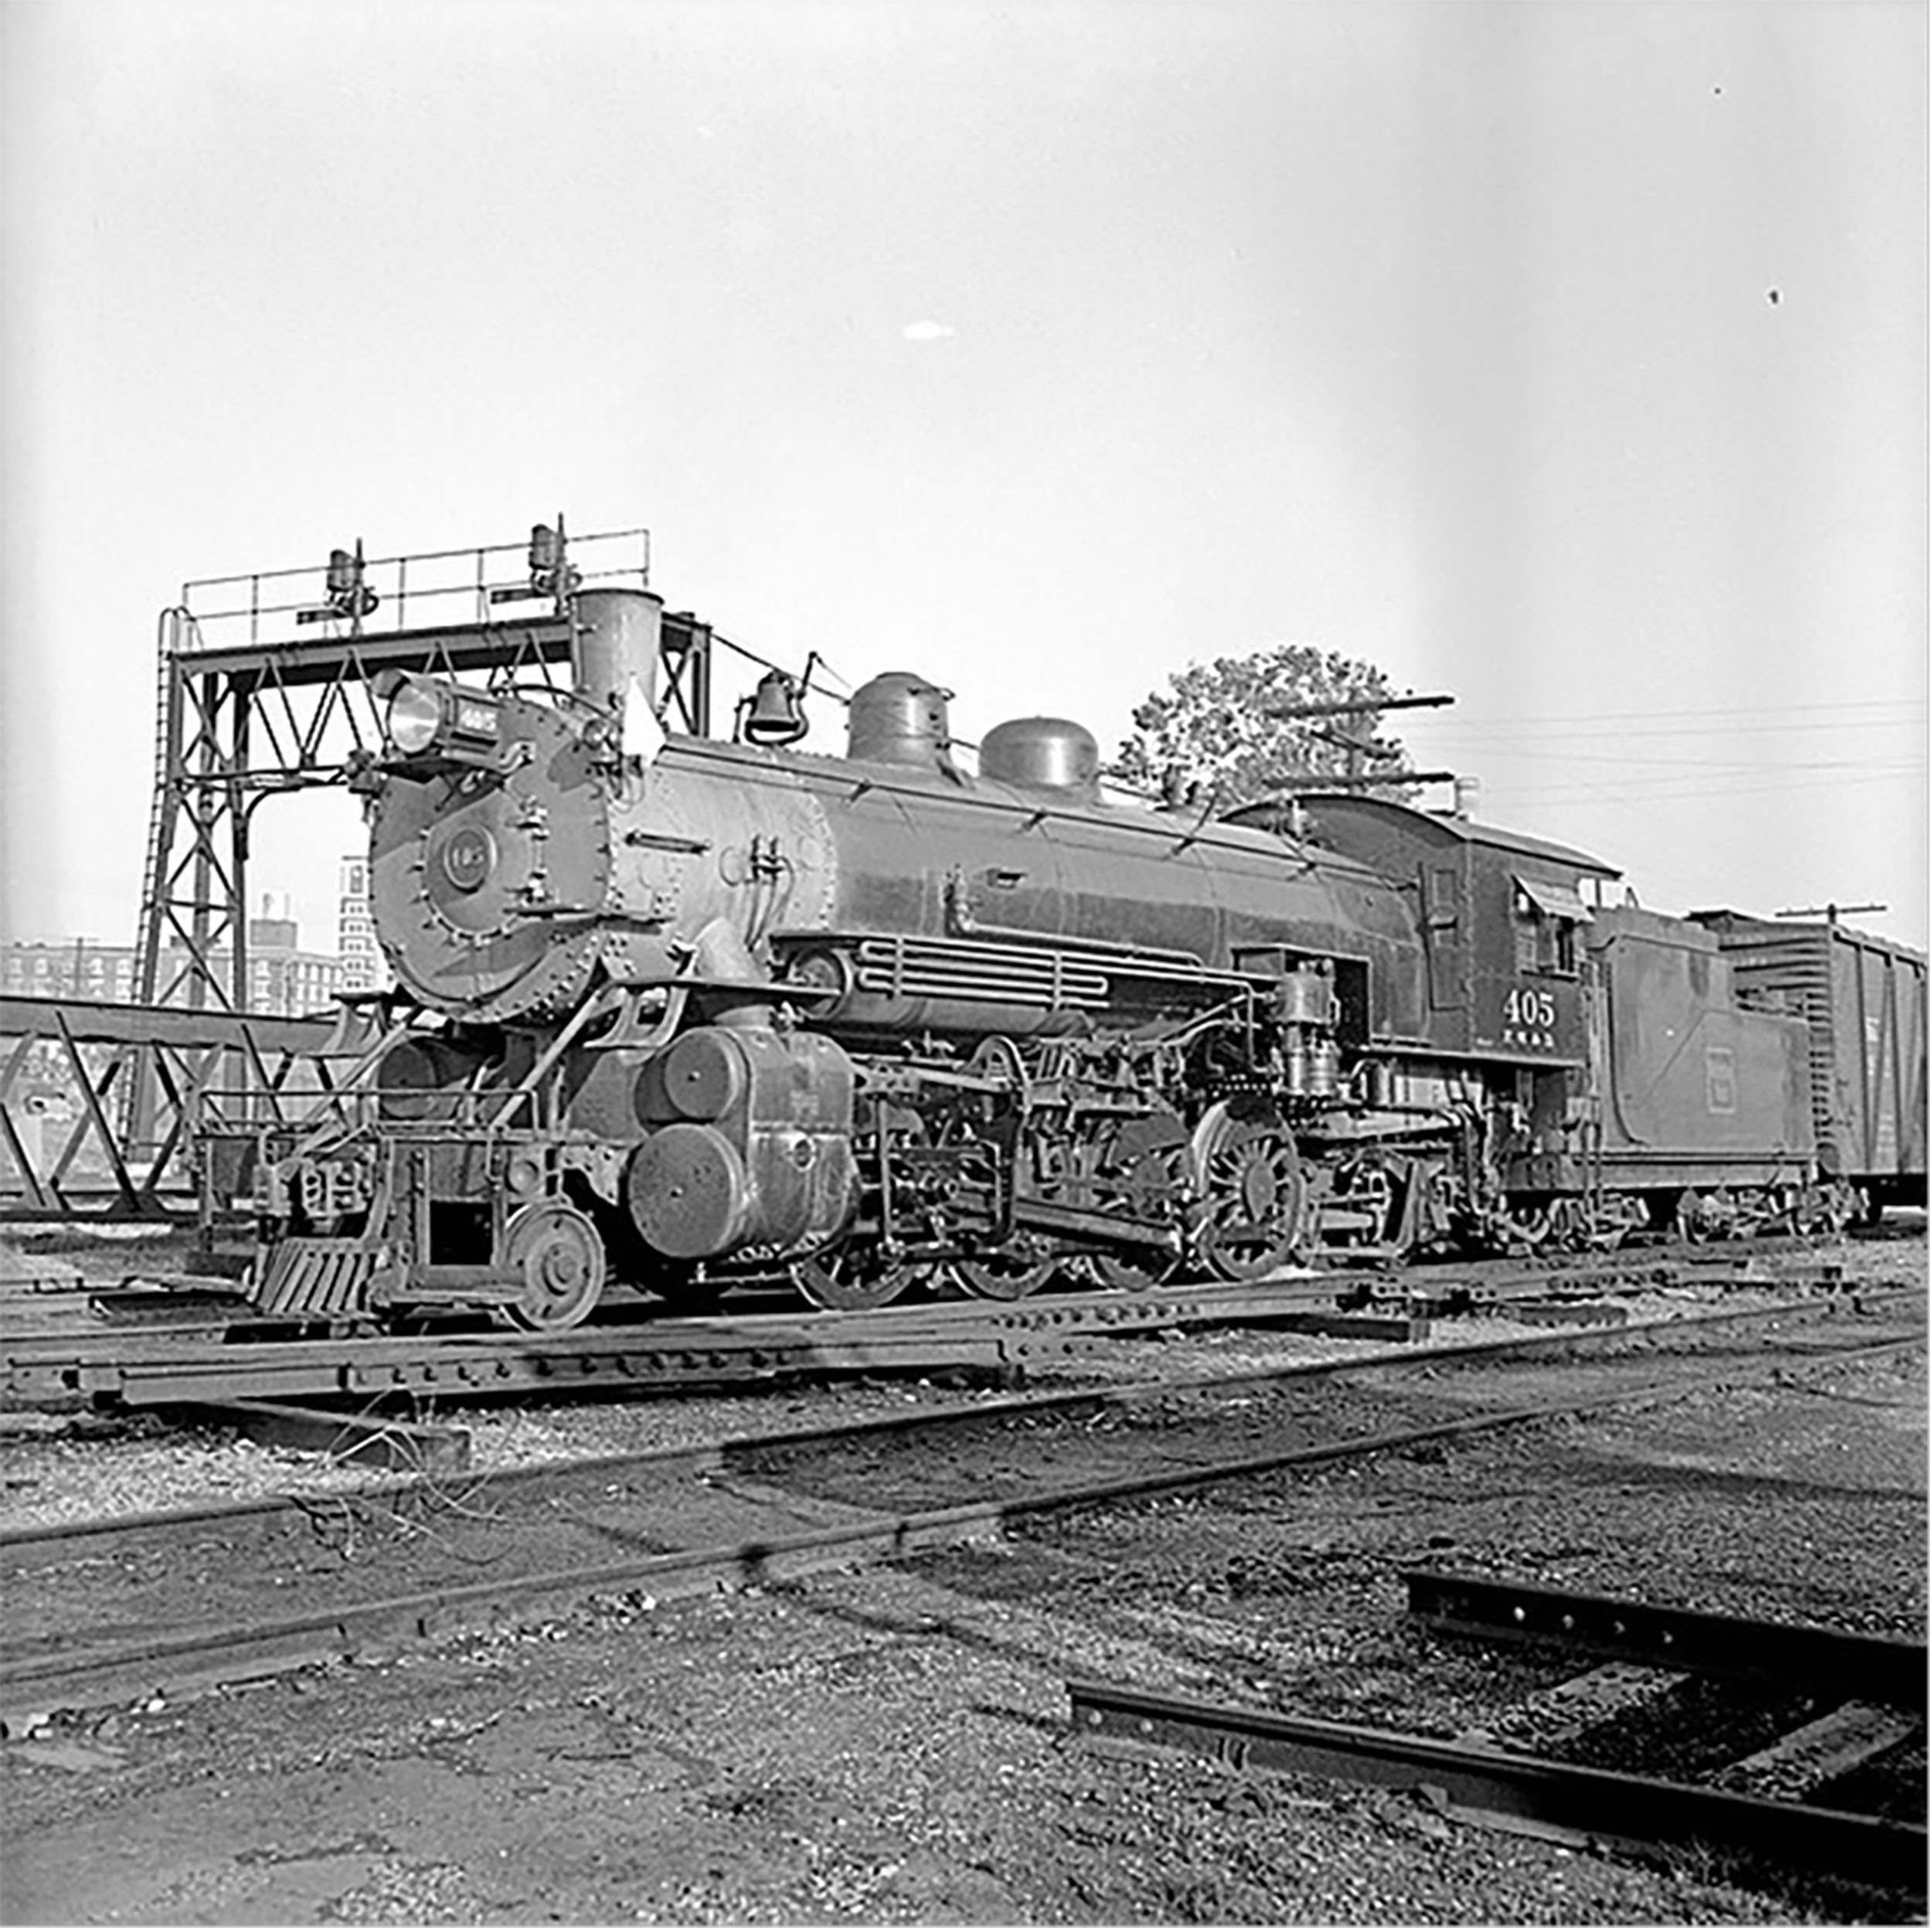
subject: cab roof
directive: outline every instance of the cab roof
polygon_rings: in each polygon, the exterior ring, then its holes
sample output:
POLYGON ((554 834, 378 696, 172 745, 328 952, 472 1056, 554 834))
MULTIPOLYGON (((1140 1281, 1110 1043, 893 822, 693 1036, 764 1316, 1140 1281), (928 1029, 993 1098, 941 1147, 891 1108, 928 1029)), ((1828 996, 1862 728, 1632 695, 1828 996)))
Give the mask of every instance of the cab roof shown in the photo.
POLYGON ((1294 802, 1323 817, 1379 820, 1396 828, 1408 828, 1414 835, 1472 845, 1514 856, 1539 859, 1587 876, 1615 880, 1623 875, 1620 870, 1584 852, 1550 841, 1440 812, 1420 810, 1394 801, 1344 792, 1311 791, 1300 795, 1294 802))

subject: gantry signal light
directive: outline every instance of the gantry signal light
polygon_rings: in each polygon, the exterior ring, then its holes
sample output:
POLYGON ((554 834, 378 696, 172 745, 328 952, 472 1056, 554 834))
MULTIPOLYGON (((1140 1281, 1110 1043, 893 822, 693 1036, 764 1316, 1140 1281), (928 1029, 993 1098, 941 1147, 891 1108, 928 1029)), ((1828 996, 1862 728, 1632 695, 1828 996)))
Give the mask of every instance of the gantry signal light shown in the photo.
POLYGON ((298 624, 343 619, 358 624, 379 606, 379 596, 365 580, 365 562, 362 541, 359 538, 353 552, 339 547, 332 550, 325 575, 325 602, 321 606, 301 610, 295 614, 298 624))
POLYGON ((567 598, 580 586, 580 574, 568 561, 568 539, 563 516, 560 512, 553 525, 540 522, 532 526, 526 560, 528 582, 492 589, 488 597, 492 604, 542 599, 554 601, 561 612, 567 598))
POLYGON ((567 537, 563 516, 560 512, 553 526, 539 523, 532 526, 528 560, 532 594, 555 597, 560 602, 579 586, 579 574, 567 561, 567 537))

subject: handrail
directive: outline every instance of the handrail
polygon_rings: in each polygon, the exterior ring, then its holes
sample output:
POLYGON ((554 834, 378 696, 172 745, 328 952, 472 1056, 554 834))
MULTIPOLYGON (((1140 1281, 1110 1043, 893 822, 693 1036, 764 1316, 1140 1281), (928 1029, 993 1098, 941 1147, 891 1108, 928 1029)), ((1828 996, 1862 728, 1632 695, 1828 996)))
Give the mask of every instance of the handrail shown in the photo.
MULTIPOLYGON (((320 624, 324 635, 380 635, 406 628, 413 613, 420 625, 423 611, 463 598, 472 622, 505 621, 493 613, 497 604, 521 594, 536 601, 554 594, 537 587, 526 567, 505 568, 502 559, 524 560, 526 544, 521 542, 396 555, 360 560, 357 582, 376 594, 366 609, 332 609, 327 602, 324 563, 188 580, 183 584, 179 607, 187 625, 216 648, 233 647, 235 630, 242 627, 249 645, 310 639, 308 626, 320 624), (462 572, 438 569, 454 563, 472 566, 462 572)), ((638 528, 570 535, 569 550, 573 584, 629 580, 648 586, 650 570, 649 529, 638 528)))

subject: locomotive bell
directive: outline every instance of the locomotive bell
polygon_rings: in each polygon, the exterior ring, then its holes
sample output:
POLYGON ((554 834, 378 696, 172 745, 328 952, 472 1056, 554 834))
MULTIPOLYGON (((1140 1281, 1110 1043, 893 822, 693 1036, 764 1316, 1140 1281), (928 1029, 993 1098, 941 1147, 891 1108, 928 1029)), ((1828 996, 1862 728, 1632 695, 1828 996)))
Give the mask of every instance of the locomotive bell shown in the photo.
POLYGON ((808 727, 797 682, 784 672, 774 669, 761 677, 747 707, 742 712, 741 727, 745 739, 755 744, 782 745, 798 741, 805 735, 808 727))

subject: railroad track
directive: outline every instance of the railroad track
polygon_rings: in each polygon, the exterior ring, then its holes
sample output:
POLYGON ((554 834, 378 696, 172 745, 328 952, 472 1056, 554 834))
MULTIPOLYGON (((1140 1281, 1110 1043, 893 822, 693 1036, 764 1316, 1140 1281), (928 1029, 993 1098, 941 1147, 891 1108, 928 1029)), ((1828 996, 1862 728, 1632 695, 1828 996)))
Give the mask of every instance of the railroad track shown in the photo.
POLYGON ((1794 1317, 1790 1308, 1733 1310, 1635 1328, 1560 1334, 1017 1398, 838 1427, 449 1482, 418 1481, 330 1499, 294 1499, 0 1537, 10 1615, 0 1652, 0 1716, 15 1734, 55 1710, 142 1699, 327 1659, 370 1654, 612 1595, 632 1603, 907 1554, 994 1533, 1007 1523, 1053 1510, 1146 1498, 1291 1467, 1311 1466, 1681 1394, 1750 1373, 1791 1373, 1924 1344, 1917 1295, 1899 1295, 1908 1323, 1883 1337, 1832 1336, 1700 1358, 1696 1348, 1794 1317), (971 1454, 970 1436, 1063 1421, 1083 1411, 1158 1401, 1179 1408, 1235 1390, 1295 1389, 1383 1375, 1393 1368, 1397 1390, 1352 1387, 1338 1406, 1268 1418, 1267 1452, 1227 1458, 1226 1423, 1204 1404, 1192 1439, 1172 1426, 1150 1471, 1145 1449, 1087 1428, 1063 1431, 1046 1463, 1064 1472, 1043 1482, 1037 1441, 1026 1439, 1022 1476, 1009 1479, 1012 1447, 971 1454), (1493 1387, 1471 1404, 1407 1387, 1417 1367, 1587 1353, 1616 1349, 1609 1382, 1557 1400, 1509 1405, 1493 1387), (851 1466, 893 1434, 955 1429, 945 1460, 953 1489, 946 1497, 910 1503, 866 1475, 864 1504, 804 1493, 797 1472, 815 1458, 851 1466), (1633 1344, 1682 1350, 1675 1361, 1633 1353, 1633 1344), (264 1596, 292 1605, 264 1615, 264 1596))
MULTIPOLYGON (((1362 1726, 1076 1679, 1066 1683, 1073 1727, 1089 1741, 1185 1749, 1240 1768, 1281 1770, 1415 1792, 1446 1815, 1594 1844, 1689 1847, 1907 1894, 1925 1894, 1927 1851, 1923 1779, 1927 1654, 1924 1645, 1551 1589, 1522 1581, 1416 1571, 1406 1576, 1410 1618, 1434 1633, 1495 1643, 1536 1642, 1593 1666, 1475 1734, 1451 1738, 1362 1726), (1606 1751, 1605 1733, 1633 1710, 1652 1717, 1662 1698, 1694 1677, 1750 1683, 1797 1710, 1796 1727, 1733 1759, 1707 1721, 1694 1752, 1710 1760, 1700 1776, 1607 1768, 1574 1755, 1606 1751), (1846 1799, 1855 1779, 1916 1749, 1917 1767, 1881 1782, 1904 1816, 1846 1799)), ((1656 1759, 1655 1737, 1638 1746, 1656 1759)))
MULTIPOLYGON (((1201 1325, 1343 1319, 1332 1311, 1336 1285, 1328 1278, 1285 1278, 1250 1285, 1185 1288, 1143 1294, 1060 1294, 1015 1302, 971 1300, 867 1312, 750 1313, 588 1326, 553 1336, 486 1330, 388 1337, 278 1338, 266 1322, 221 1322, 177 1331, 147 1320, 105 1331, 60 1328, 0 1336, 0 1406, 24 1407, 107 1402, 131 1407, 175 1406, 240 1399, 339 1398, 363 1403, 389 1395, 431 1397, 545 1394, 586 1389, 753 1384, 806 1373, 967 1365, 1014 1370, 1111 1335, 1201 1325)), ((1396 1330, 1386 1317, 1366 1316, 1355 1323, 1368 1338, 1387 1338, 1396 1330)))
POLYGON ((1372 1340, 1425 1339, 1432 1320, 1456 1313, 1503 1313, 1529 1323, 1559 1325, 1622 1319, 1613 1296, 1619 1282, 1668 1281, 1716 1295, 1730 1288, 1834 1292, 1842 1282, 1834 1265, 1811 1264, 1770 1276, 1747 1258, 1727 1265, 1670 1266, 1654 1259, 1592 1263, 1499 1275, 1470 1268, 1374 1277, 1332 1274, 1150 1291, 1050 1294, 1012 1302, 976 1299, 895 1307, 870 1313, 754 1312, 587 1326, 554 1336, 492 1330, 427 1333, 406 1337, 286 1338, 275 1323, 241 1318, 199 1283, 179 1295, 160 1289, 93 1294, 93 1308, 114 1323, 0 1327, 0 1410, 111 1404, 133 1408, 324 1399, 363 1405, 388 1397, 514 1397, 597 1389, 758 1384, 807 1374, 971 1367, 1010 1376, 1120 1335, 1206 1326, 1264 1325, 1372 1340))

